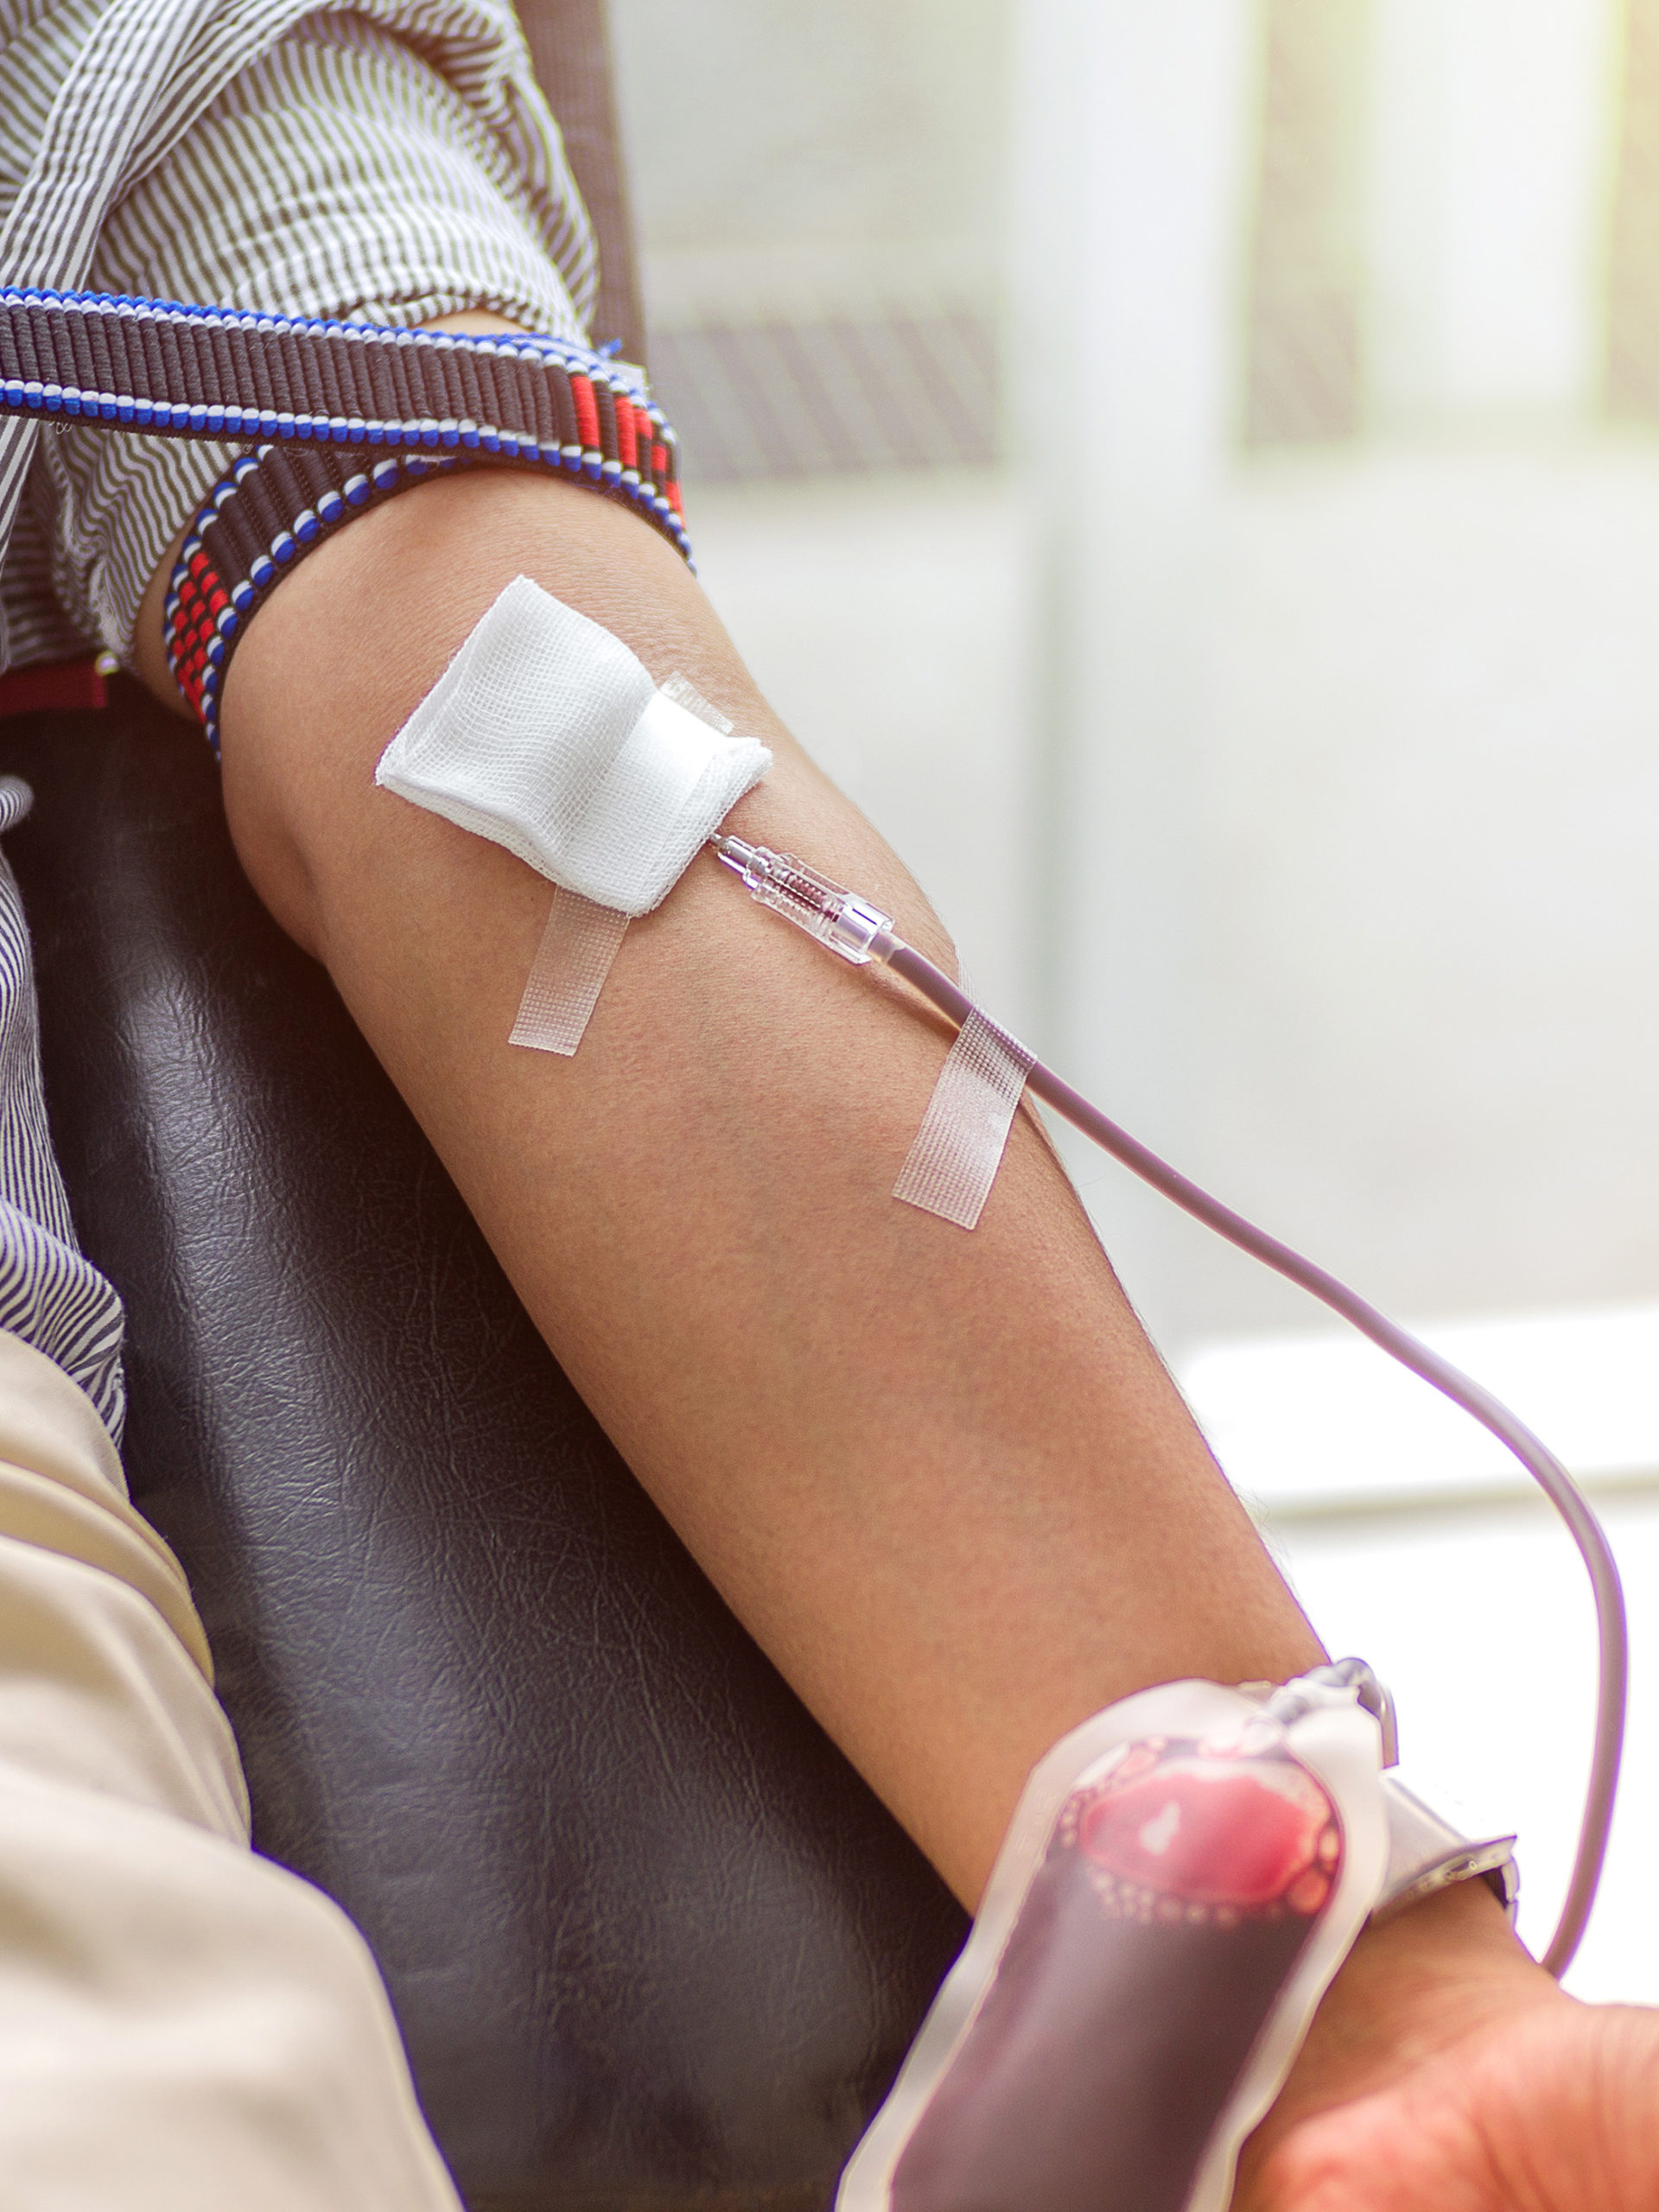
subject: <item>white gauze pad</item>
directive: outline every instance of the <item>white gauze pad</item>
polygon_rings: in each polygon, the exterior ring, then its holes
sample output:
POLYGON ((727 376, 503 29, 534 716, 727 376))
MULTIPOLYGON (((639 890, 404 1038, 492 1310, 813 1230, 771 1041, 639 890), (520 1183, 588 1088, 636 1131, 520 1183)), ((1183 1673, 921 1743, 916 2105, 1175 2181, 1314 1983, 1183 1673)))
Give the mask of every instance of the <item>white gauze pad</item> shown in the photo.
POLYGON ((619 639, 520 576, 505 588, 380 758, 377 784, 505 847, 564 890, 632 918, 658 906, 735 802, 766 775, 772 757, 760 743, 721 731, 655 687, 645 668, 619 639))

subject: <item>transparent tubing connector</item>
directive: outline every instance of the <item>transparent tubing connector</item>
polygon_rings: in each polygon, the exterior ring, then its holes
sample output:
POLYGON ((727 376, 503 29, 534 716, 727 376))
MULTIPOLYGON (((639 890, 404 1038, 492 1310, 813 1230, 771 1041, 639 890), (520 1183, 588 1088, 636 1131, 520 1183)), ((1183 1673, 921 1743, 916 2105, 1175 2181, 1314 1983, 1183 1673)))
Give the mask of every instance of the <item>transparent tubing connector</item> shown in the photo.
POLYGON ((791 855, 777 853, 730 836, 718 836, 709 841, 719 859, 741 878, 752 897, 787 918, 853 965, 887 961, 899 942, 893 936, 893 918, 843 887, 836 885, 791 855))

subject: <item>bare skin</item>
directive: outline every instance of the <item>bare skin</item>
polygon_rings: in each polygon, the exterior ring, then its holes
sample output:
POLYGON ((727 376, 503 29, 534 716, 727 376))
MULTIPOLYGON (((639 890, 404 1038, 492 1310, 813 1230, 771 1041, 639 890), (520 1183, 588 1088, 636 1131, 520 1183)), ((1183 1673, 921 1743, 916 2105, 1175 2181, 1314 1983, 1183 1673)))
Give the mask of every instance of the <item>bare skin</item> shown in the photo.
MULTIPOLYGON (((741 834, 795 851, 882 902, 911 939, 947 962, 950 948, 905 870, 776 722, 679 557, 635 518, 572 486, 493 474, 423 486, 320 548, 257 617, 232 666, 223 714, 226 814, 245 867, 278 921, 321 960, 432 1140, 558 1359, 733 1608, 968 1904, 976 1903, 1028 1769, 1075 1722, 1134 1689, 1177 1677, 1283 1678, 1321 1654, 1133 1317, 1076 1198, 1035 1125, 1020 1117, 981 1226, 970 1237, 888 1197, 943 1058, 945 1034, 893 985, 846 969, 748 904, 712 860, 697 861, 658 912, 632 926, 580 1054, 566 1062, 505 1043, 548 907, 548 886, 506 852, 373 787, 378 754, 505 583, 524 573, 623 638, 659 680, 676 668, 776 753, 774 772, 730 819, 741 834)), ((1620 2212, 1659 2205, 1659 2165, 1637 2118, 1659 2093, 1659 2027, 1643 2013, 1592 2012, 1562 1997, 1516 1945, 1488 1893, 1460 1891, 1364 1939, 1332 1992, 1287 2093, 1251 2147, 1237 2202, 1249 2212, 1620 2212), (1389 2166, 1376 2146, 1399 2134, 1416 2166, 1389 2166)), ((138 668, 158 696, 179 703, 158 647, 163 563, 139 624, 138 668)))
POLYGON ((1640 2007, 1587 2007, 1562 1993, 1508 1936, 1490 1894, 1474 1884, 1446 1894, 1362 1939, 1327 1996, 1284 2093, 1246 2150, 1234 2212, 1649 2212, 1659 2204, 1659 2014, 1640 2007))

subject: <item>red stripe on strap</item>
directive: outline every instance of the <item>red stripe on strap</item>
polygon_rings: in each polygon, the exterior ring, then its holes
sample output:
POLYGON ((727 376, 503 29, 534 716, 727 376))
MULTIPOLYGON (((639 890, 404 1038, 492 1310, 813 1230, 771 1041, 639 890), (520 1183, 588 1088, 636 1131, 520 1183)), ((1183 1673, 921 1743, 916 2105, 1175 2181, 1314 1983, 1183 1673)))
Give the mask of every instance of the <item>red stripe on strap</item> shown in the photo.
POLYGON ((591 381, 581 373, 572 372, 569 381, 576 410, 580 440, 584 452, 597 450, 600 443, 598 410, 591 381))

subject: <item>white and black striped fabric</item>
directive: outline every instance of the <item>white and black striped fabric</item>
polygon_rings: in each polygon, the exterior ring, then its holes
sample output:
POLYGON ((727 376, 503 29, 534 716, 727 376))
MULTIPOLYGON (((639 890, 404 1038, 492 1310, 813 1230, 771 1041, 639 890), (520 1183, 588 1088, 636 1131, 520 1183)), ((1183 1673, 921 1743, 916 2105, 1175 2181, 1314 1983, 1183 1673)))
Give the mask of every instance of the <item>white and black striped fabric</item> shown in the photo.
MULTIPOLYGON (((29 936, 10 863, 0 855, 0 1329, 13 1332, 55 1362, 86 1392, 113 1438, 119 1442, 124 1407, 121 1356, 124 1315, 115 1289, 79 1251, 49 1135, 41 1077, 36 1003, 29 936)), ((22 820, 31 804, 29 787, 14 777, 0 777, 0 835, 22 820)))
MULTIPOLYGON (((366 0, 320 8, 315 0, 0 0, 0 283, 81 289, 410 327, 468 307, 489 308, 530 328, 582 340, 597 273, 591 232, 508 0, 366 0)), ((104 435, 10 417, 0 426, 0 666, 69 657, 99 645, 126 660, 148 580, 232 455, 229 447, 104 435)), ((29 938, 10 868, 0 858, 0 1321, 67 1370, 118 1440, 123 1408, 121 1304, 113 1288, 79 1251, 45 1117, 29 938)), ((28 811, 27 787, 0 776, 0 832, 28 811)))
MULTIPOLYGON (((285 0, 0 0, 0 280, 412 327, 469 307, 486 307, 531 328, 582 340, 597 276, 591 231, 508 0, 357 0, 351 7, 285 0)), ((101 646, 127 660, 143 589, 175 536, 229 463, 232 448, 0 423, 0 605, 6 663, 48 660, 101 646)))

